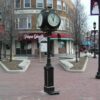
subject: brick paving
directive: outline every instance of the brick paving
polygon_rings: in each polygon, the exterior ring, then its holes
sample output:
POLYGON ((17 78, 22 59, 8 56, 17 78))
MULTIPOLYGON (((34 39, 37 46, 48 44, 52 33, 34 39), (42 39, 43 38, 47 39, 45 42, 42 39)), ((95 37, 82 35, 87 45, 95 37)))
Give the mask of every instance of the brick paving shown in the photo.
POLYGON ((51 96, 43 92, 44 82, 44 66, 46 65, 46 61, 45 59, 43 60, 42 58, 42 62, 37 58, 29 58, 31 59, 31 63, 30 66, 26 72, 15 72, 7 72, 1 68, 0 69, 0 100, 100 100, 100 81, 99 79, 95 79, 95 76, 97 72, 98 66, 98 59, 89 58, 89 60, 85 72, 72 72, 64 71, 58 63, 58 59, 56 58, 52 58, 52 65, 54 68, 54 77, 55 89, 59 91, 60 93, 59 95, 55 95, 51 96))

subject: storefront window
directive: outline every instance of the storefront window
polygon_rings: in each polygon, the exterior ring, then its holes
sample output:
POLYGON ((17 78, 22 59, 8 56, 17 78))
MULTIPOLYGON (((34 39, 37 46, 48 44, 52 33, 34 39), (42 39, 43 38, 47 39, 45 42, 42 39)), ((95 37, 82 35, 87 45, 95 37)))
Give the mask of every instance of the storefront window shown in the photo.
POLYGON ((10 49, 10 47, 7 43, 6 45, 6 49, 10 49))
POLYGON ((20 48, 20 43, 18 41, 16 44, 16 48, 20 48))
POLYGON ((61 41, 60 43, 59 41, 59 48, 64 48, 65 46, 65 42, 61 41))
POLYGON ((58 50, 59 48, 59 53, 66 53, 66 42, 64 41, 59 41, 59 46, 58 50))
POLYGON ((23 55, 32 54, 32 46, 31 41, 18 41, 20 42, 16 41, 16 54, 21 55, 25 54, 23 55))

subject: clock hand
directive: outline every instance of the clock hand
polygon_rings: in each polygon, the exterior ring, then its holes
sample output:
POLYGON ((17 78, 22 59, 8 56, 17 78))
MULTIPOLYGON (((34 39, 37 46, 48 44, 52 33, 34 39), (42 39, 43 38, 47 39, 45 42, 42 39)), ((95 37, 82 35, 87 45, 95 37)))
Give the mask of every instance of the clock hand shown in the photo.
POLYGON ((54 21, 54 16, 52 16, 52 20, 54 21))

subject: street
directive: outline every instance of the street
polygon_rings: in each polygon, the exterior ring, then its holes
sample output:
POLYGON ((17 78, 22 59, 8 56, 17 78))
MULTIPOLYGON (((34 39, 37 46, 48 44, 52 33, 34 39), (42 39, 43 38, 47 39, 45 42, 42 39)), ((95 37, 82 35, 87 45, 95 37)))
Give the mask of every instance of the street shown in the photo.
POLYGON ((52 65, 54 68, 54 82, 55 90, 59 91, 61 93, 58 95, 49 95, 43 92, 44 84, 44 66, 46 65, 46 61, 45 59, 40 62, 41 61, 37 58, 30 58, 31 60, 31 64, 26 72, 6 72, 4 69, 0 68, 0 100, 100 100, 100 81, 99 79, 95 79, 95 76, 97 72, 98 68, 98 58, 89 58, 86 70, 84 71, 86 72, 72 72, 64 71, 62 67, 60 66, 58 62, 58 58, 54 57, 53 59, 52 57, 52 65))

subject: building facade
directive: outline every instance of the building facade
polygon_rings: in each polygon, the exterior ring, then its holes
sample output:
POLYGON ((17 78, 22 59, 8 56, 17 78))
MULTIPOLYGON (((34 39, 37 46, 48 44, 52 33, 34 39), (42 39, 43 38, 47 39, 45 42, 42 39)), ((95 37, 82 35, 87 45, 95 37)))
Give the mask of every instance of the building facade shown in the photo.
POLYGON ((13 8, 14 14, 15 24, 16 36, 13 40, 13 48, 12 46, 13 51, 13 55, 37 55, 39 54, 41 41, 45 40, 46 42, 46 33, 41 31, 39 27, 38 29, 37 22, 37 17, 41 10, 48 6, 51 6, 56 12, 60 17, 61 19, 61 23, 57 31, 53 32, 50 39, 51 39, 51 53, 55 55, 55 54, 59 54, 63 53, 70 54, 74 53, 74 49, 73 42, 74 41, 73 36, 73 27, 72 16, 74 16, 74 6, 71 1, 72 0, 14 0, 14 4, 13 8), (58 38, 60 35, 60 41, 58 38))

